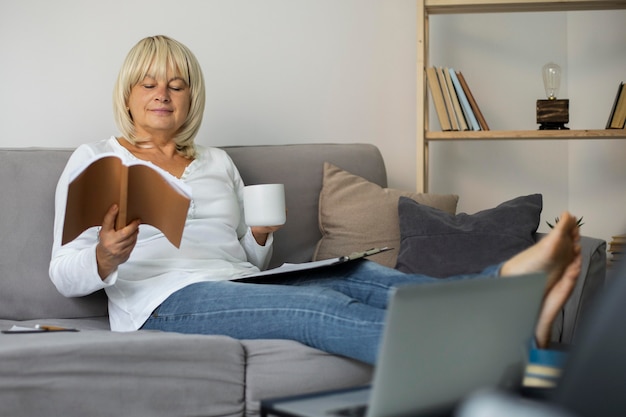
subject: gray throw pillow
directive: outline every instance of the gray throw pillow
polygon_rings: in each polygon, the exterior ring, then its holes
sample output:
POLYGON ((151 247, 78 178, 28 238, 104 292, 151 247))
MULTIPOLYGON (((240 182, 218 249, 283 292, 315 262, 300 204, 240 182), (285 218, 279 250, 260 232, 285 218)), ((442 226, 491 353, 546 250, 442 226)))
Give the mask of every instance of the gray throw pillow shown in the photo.
POLYGON ((539 224, 542 207, 542 194, 535 194, 519 197, 503 203, 494 208, 478 212, 472 215, 461 213, 455 215, 424 205, 404 197, 400 197, 398 207, 401 241, 396 268, 406 273, 418 273, 440 278, 460 274, 480 272, 488 266, 502 262, 535 243, 534 236, 539 224))

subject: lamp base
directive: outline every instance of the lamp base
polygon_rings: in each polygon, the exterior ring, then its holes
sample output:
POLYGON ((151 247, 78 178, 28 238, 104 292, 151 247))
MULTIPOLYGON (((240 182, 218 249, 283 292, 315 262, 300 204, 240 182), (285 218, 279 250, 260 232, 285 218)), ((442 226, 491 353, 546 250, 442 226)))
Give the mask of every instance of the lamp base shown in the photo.
POLYGON ((565 123, 545 122, 540 124, 539 129, 540 130, 569 130, 569 128, 565 126, 565 123))
POLYGON ((561 99, 547 100, 537 100, 536 106, 537 122, 540 125, 539 130, 562 130, 569 129, 564 125, 569 122, 569 99, 561 99))

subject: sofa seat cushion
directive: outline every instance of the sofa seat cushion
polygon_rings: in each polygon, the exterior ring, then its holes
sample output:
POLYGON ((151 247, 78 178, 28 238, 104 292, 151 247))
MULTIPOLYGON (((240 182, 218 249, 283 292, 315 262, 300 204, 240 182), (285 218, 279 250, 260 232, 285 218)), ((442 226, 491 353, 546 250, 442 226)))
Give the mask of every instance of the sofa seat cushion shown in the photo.
POLYGON ((373 371, 373 366, 361 362, 327 353, 290 340, 242 340, 247 355, 246 380, 246 416, 258 416, 259 401, 263 399, 295 395, 369 384, 373 371))
POLYGON ((436 277, 446 277, 460 274, 480 272, 488 266, 502 262, 535 243, 535 234, 539 224, 542 207, 542 197, 539 193, 512 199, 493 208, 481 211, 471 215, 464 213, 453 215, 418 203, 406 198, 401 198, 398 208, 399 212, 401 236, 401 245, 397 269, 409 273, 418 273, 436 277))
POLYGON ((400 234, 398 214, 398 201, 401 196, 407 197, 426 205, 439 209, 451 214, 455 213, 459 196, 416 193, 389 188, 384 188, 329 163, 325 163, 322 188, 319 198, 319 226, 323 236, 318 243, 314 256, 314 260, 328 259, 366 250, 376 247, 389 247, 395 249, 369 257, 371 260, 390 267, 395 267, 400 243, 400 234))
POLYGON ((0 334, 0 400, 3 415, 54 416, 77 415, 77 409, 92 417, 109 416, 123 404, 124 416, 237 416, 243 413, 245 354, 240 342, 229 337, 193 335, 145 331, 119 333, 101 330, 70 333, 21 334, 0 334))

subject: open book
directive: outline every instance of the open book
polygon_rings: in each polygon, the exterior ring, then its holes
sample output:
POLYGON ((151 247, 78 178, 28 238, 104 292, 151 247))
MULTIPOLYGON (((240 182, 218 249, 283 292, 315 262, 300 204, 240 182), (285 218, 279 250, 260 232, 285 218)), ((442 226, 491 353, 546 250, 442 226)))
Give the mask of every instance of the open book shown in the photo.
POLYGON ((109 153, 98 155, 71 174, 66 207, 62 240, 62 245, 72 241, 88 228, 101 225, 105 214, 113 204, 118 204, 119 208, 115 228, 120 229, 135 219, 140 219, 142 223, 151 225, 160 230, 173 245, 179 248, 191 198, 191 193, 188 186, 167 172, 148 162, 138 160, 126 165, 116 154, 109 153))

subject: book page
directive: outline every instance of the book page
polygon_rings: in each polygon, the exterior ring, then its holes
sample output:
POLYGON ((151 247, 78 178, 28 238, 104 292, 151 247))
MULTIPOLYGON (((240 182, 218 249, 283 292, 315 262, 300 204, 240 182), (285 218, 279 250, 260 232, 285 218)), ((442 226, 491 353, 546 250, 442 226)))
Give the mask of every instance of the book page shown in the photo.
POLYGON ((278 267, 248 275, 238 280, 250 280, 254 278, 291 272, 310 270, 337 264, 344 262, 339 258, 331 258, 329 259, 295 264, 293 263, 284 263, 278 267))
POLYGON ((190 203, 190 199, 177 188, 172 187, 166 178, 149 166, 143 165, 134 165, 129 167, 128 184, 127 218, 129 222, 138 218, 144 223, 152 225, 161 231, 173 245, 179 248, 190 203))

